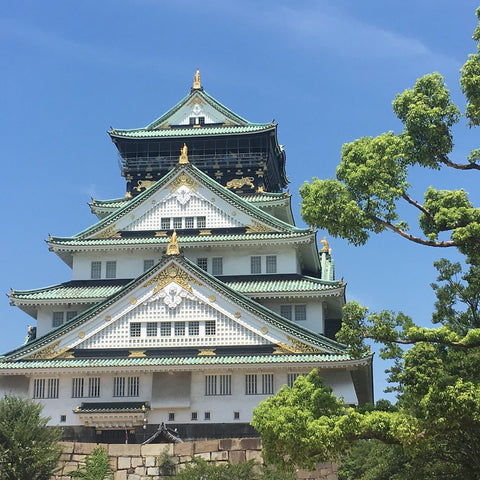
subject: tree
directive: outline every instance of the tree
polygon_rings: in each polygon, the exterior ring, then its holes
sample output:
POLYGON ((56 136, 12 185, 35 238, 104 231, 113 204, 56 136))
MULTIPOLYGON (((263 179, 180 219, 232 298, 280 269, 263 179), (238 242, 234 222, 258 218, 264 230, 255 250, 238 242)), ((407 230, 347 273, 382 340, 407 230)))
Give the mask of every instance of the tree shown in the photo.
POLYGON ((93 449, 92 453, 86 456, 85 462, 85 466, 79 466, 76 470, 69 473, 70 476, 75 479, 96 480, 108 480, 112 479, 112 472, 110 468, 108 456, 105 450, 102 447, 98 446, 93 449))
POLYGON ((61 447, 58 443, 61 439, 61 428, 47 426, 49 419, 41 416, 42 406, 39 404, 27 399, 7 395, 0 400, 0 479, 5 480, 17 480, 21 479, 38 480, 49 480, 53 472, 57 467, 62 451, 61 447))
MULTIPOLYGON (((369 352, 366 338, 382 343, 381 356, 394 360, 389 379, 398 396, 397 409, 390 411, 378 407, 368 410, 350 409, 326 394, 323 383, 313 374, 259 406, 254 415, 253 423, 264 439, 265 456, 271 461, 311 466, 314 462, 337 458, 360 439, 375 439, 385 444, 399 445, 415 478, 480 479, 480 209, 472 204, 464 190, 438 190, 429 186, 421 204, 409 194, 411 168, 453 169, 476 174, 480 167, 480 149, 473 150, 464 163, 454 162, 450 157, 453 147, 452 127, 461 120, 460 110, 452 101, 442 77, 436 73, 421 77, 412 88, 396 96, 392 108, 405 127, 399 135, 390 132, 374 137, 364 137, 343 146, 335 179, 315 180, 301 187, 303 219, 311 225, 327 229, 331 236, 344 238, 356 245, 363 245, 372 233, 377 234, 389 230, 411 242, 440 249, 456 248, 464 256, 465 264, 442 259, 435 263, 438 273, 437 283, 431 284, 437 297, 432 318, 435 328, 418 327, 406 314, 387 311, 371 312, 356 302, 350 302, 344 307, 342 327, 336 339, 348 345, 351 356, 361 357, 369 352), (402 203, 418 214, 418 228, 411 234, 409 224, 400 215, 402 203), (275 409, 278 421, 292 420, 296 425, 274 426, 275 409)), ((480 125, 480 8, 476 11, 479 22, 473 36, 479 50, 468 59, 461 71, 460 84, 467 101, 465 114, 469 128, 480 125)))

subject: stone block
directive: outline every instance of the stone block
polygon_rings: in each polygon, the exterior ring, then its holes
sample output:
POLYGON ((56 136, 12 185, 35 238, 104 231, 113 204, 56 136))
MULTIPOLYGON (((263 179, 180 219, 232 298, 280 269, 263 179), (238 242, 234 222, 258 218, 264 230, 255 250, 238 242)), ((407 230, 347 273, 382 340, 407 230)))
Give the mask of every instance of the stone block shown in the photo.
POLYGON ((228 461, 228 452, 224 450, 224 451, 211 452, 211 460, 214 461, 218 462, 221 461, 228 461))
POLYGON ((159 472, 159 467, 147 467, 146 472, 146 474, 150 476, 159 475, 160 471, 159 472))
POLYGON ((74 443, 72 442, 59 442, 59 444, 62 448, 63 453, 65 454, 69 453, 73 453, 74 445, 74 443))
POLYGON ((77 442, 79 443, 75 443, 73 449, 73 453, 83 455, 91 454, 93 450, 97 445, 93 443, 87 443, 77 442))
POLYGON ((157 456, 165 454, 170 456, 174 454, 174 444, 149 444, 141 446, 141 455, 145 457, 146 456, 157 456))
POLYGON ((134 469, 135 468, 139 466, 143 466, 144 465, 143 458, 141 457, 132 457, 131 460, 131 465, 134 469))
POLYGON ((114 475, 113 480, 127 480, 127 471, 123 470, 124 471, 118 471, 114 472, 114 475))
POLYGON ((143 459, 146 461, 144 463, 146 467, 149 467, 156 466, 156 457, 152 456, 147 456, 143 459))
POLYGON ((71 472, 75 470, 77 470, 78 464, 77 462, 66 462, 64 465, 63 471, 63 475, 67 475, 71 472))
POLYGON ((229 452, 229 461, 233 464, 238 464, 246 461, 246 452, 242 450, 235 450, 229 452))
POLYGON ((141 476, 146 474, 146 468, 142 466, 140 467, 136 467, 134 471, 134 473, 139 475, 141 476))
POLYGON ((72 461, 84 463, 86 458, 86 455, 80 454, 73 454, 71 459, 72 461))
POLYGON ((128 473, 127 480, 141 480, 141 476, 137 474, 129 474, 128 473))
POLYGON ((140 456, 140 444, 109 444, 108 449, 108 456, 129 456, 131 457, 136 456, 140 456))
POLYGON ((263 458, 261 454, 261 451, 257 450, 246 450, 246 460, 253 460, 257 463, 263 464, 263 458))
POLYGON ((240 439, 220 439, 219 442, 219 450, 225 450, 229 451, 234 450, 239 450, 241 449, 240 444, 240 439))
POLYGON ((182 443, 178 443, 174 445, 174 454, 178 456, 182 456, 189 455, 189 456, 193 455, 193 442, 186 442, 182 443))
POLYGON ((117 469, 120 470, 126 470, 130 468, 132 466, 131 461, 131 457, 127 457, 121 456, 117 458, 117 469))
POLYGON ((186 455, 178 457, 179 459, 179 464, 183 464, 191 462, 192 458, 192 456, 190 455, 186 455))
POLYGON ((198 441, 194 442, 194 455, 201 453, 216 451, 218 450, 218 440, 208 440, 204 441, 198 441))
POLYGON ((240 439, 240 445, 241 449, 250 450, 261 450, 261 439, 259 438, 242 438, 244 439, 240 439))
POLYGON ((211 456, 210 452, 204 452, 206 453, 201 453, 195 454, 195 457, 199 457, 207 461, 209 461, 211 460, 211 456))

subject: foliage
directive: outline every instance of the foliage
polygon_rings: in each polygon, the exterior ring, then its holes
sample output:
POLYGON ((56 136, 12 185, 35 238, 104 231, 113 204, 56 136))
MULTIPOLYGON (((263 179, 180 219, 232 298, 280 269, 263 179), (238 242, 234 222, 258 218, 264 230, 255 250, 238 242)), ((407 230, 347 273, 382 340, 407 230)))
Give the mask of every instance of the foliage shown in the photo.
POLYGON ((200 479, 205 480, 295 480, 296 477, 294 473, 282 471, 282 470, 263 466, 261 467, 257 465, 252 460, 234 465, 230 463, 220 463, 208 462, 199 457, 193 457, 191 464, 186 464, 185 468, 178 473, 173 480, 196 480, 200 479))
MULTIPOLYGON (((432 320, 436 328, 420 327, 407 315, 390 311, 371 312, 356 302, 350 302, 344 307, 342 327, 336 338, 349 346, 349 354, 358 359, 370 353, 367 339, 382 343, 381 357, 393 360, 389 381, 398 398, 396 408, 350 409, 337 401, 314 373, 261 404, 255 411, 253 423, 264 439, 264 455, 271 463, 312 466, 315 462, 338 458, 342 453, 351 478, 397 478, 480 479, 480 209, 472 204, 465 190, 440 190, 430 187, 425 191, 423 204, 411 198, 409 178, 412 168, 453 169, 475 174, 480 168, 480 149, 473 150, 463 164, 450 159, 454 146, 452 129, 461 119, 460 110, 452 101, 442 77, 437 72, 420 78, 413 88, 397 95, 393 103, 393 111, 404 125, 400 135, 390 132, 374 137, 364 137, 343 146, 336 178, 305 183, 301 188, 303 217, 309 224, 327 229, 332 236, 344 238, 356 245, 363 245, 371 234, 389 230, 416 244, 439 248, 455 247, 466 258, 464 263, 442 259, 434 263, 438 273, 437 282, 432 284, 436 297, 432 320), (417 233, 412 233, 404 213, 411 209, 418 214, 417 233), (362 439, 379 440, 360 443, 346 455, 353 444, 362 439), (390 457, 392 472, 381 458, 390 457), (370 465, 367 472, 359 463, 370 465)), ((461 71, 460 84, 467 101, 465 114, 470 128, 480 125, 480 7, 477 11, 479 23, 473 37, 478 43, 478 53, 470 56, 461 71)))
POLYGON ((176 465, 173 461, 171 457, 165 453, 164 452, 161 456, 157 457, 157 464, 160 468, 161 474, 166 475, 173 475, 176 469, 176 465))
POLYGON ((76 470, 69 473, 70 476, 75 479, 96 480, 103 480, 112 479, 112 472, 109 466, 109 462, 107 452, 102 447, 98 446, 93 449, 92 453, 86 456, 85 462, 85 466, 79 466, 76 470))
POLYGON ((41 416, 42 406, 39 404, 27 399, 7 395, 0 400, 0 479, 5 480, 16 480, 20 479, 39 480, 49 480, 53 472, 57 467, 62 450, 58 443, 62 434, 60 429, 55 427, 46 427, 49 419, 41 416))

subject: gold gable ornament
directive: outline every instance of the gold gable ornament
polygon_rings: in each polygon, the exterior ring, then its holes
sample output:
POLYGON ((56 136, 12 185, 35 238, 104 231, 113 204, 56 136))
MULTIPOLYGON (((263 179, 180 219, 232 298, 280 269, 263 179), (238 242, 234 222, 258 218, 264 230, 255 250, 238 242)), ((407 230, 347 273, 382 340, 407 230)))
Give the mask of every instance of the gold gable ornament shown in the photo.
POLYGON ((183 146, 181 149, 181 156, 180 154, 178 163, 181 164, 187 164, 189 163, 188 156, 188 149, 186 145, 186 143, 185 142, 183 146))
POLYGON ((177 241, 177 237, 176 230, 174 230, 170 239, 170 241, 167 248, 166 255, 179 255, 179 249, 177 241))
POLYGON ((194 76, 193 89, 201 89, 200 74, 199 69, 197 69, 195 74, 194 76))

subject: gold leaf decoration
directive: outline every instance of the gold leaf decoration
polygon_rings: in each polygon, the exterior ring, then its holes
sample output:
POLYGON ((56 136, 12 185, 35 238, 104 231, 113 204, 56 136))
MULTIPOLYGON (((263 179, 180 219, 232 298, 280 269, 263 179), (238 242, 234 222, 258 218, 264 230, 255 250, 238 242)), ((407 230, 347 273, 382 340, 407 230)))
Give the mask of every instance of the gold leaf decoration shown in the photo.
POLYGON ((155 285, 153 292, 154 295, 170 283, 175 282, 190 293, 192 293, 192 288, 190 284, 191 283, 198 285, 202 285, 201 283, 188 273, 175 264, 170 264, 169 266, 157 274, 143 285, 145 288, 151 285, 155 285))
POLYGON ((41 350, 34 353, 27 357, 25 358, 30 359, 50 359, 55 357, 64 351, 65 351, 65 349, 61 349, 64 350, 60 352, 55 349, 60 345, 60 341, 58 341, 54 343, 50 345, 49 345, 41 350))
POLYGON ((148 180, 138 180, 137 186, 133 188, 138 192, 139 192, 143 189, 148 189, 153 185, 157 182, 156 181, 148 180))
POLYGON ((246 233, 266 233, 272 232, 276 231, 272 228, 263 224, 252 219, 252 225, 247 225, 246 233))
POLYGON ((190 176, 185 173, 182 173, 172 181, 167 187, 171 189, 171 193, 175 192, 179 188, 182 186, 186 186, 193 191, 196 191, 196 188, 200 187, 200 184, 194 179, 190 176))
POLYGON ((118 229, 116 229, 116 224, 115 224, 102 231, 91 237, 93 239, 100 239, 115 238, 119 238, 122 236, 121 235, 118 229))
POLYGON ((132 358, 141 358, 146 357, 145 351, 143 350, 131 350, 129 354, 129 357, 132 358))
POLYGON ((215 349, 200 349, 198 355, 199 356, 216 356, 215 349))
POLYGON ((322 350, 317 347, 312 346, 305 343, 293 337, 287 335, 287 339, 291 342, 292 348, 294 348, 297 354, 298 353, 315 353, 324 352, 324 350, 322 350))

